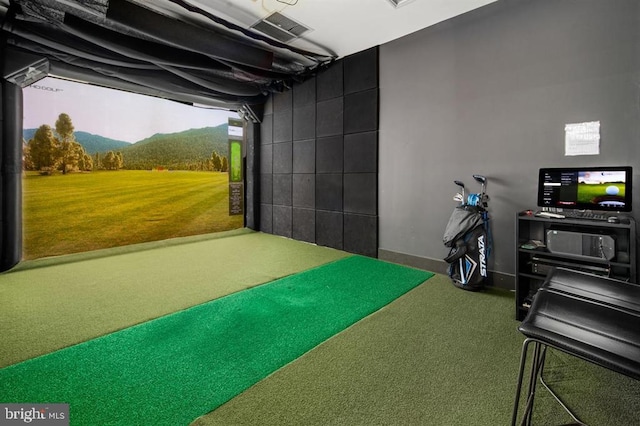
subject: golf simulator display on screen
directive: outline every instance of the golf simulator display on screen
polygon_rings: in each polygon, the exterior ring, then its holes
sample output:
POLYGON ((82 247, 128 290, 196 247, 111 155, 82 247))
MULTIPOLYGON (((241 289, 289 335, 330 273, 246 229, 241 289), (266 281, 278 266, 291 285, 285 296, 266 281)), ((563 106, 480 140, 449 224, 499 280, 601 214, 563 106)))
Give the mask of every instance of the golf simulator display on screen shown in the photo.
POLYGON ((27 260, 231 230, 243 227, 242 157, 243 121, 236 112, 214 109, 67 80, 48 77, 22 90, 24 96, 22 199, 22 260, 27 260), (229 191, 237 201, 234 216, 229 213, 229 191), (229 174, 235 186, 229 187, 229 174))
POLYGON ((632 210, 632 168, 625 166, 620 167, 554 168, 543 168, 539 170, 538 191, 538 206, 552 208, 628 212, 632 210))

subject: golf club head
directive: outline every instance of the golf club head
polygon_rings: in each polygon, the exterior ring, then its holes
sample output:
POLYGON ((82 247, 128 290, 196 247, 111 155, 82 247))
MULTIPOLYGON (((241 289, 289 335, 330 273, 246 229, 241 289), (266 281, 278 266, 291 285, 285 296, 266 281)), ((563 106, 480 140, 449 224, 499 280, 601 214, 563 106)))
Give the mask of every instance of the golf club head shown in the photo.
POLYGON ((473 177, 476 181, 484 185, 486 182, 486 177, 482 175, 478 175, 474 174, 473 177))
POLYGON ((485 194, 486 184, 486 177, 482 175, 480 175, 474 174, 473 177, 477 182, 481 184, 482 190, 481 189, 482 194, 485 194))
POLYGON ((463 182, 456 180, 454 180, 454 183, 460 187, 462 188, 462 194, 464 200, 465 190, 465 186, 463 182))

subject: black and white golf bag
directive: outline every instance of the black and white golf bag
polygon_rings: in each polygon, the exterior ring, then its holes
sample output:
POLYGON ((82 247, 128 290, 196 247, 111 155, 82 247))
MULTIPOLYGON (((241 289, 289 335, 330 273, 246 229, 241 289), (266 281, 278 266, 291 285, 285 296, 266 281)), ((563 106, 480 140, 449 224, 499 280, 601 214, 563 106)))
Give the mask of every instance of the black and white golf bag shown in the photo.
MULTIPOLYGON (((488 276, 487 261, 488 263, 491 247, 491 239, 488 214, 486 209, 488 197, 484 192, 484 186, 486 179, 482 176, 474 175, 474 178, 483 184, 483 192, 479 194, 471 194, 465 199, 464 195, 456 194, 456 200, 460 200, 461 204, 454 209, 446 228, 443 239, 444 246, 450 247, 449 255, 443 259, 449 264, 448 274, 454 285, 460 288, 473 291, 482 289, 487 282, 488 276)), ((456 180, 456 184, 461 185, 464 193, 464 185, 456 180)))

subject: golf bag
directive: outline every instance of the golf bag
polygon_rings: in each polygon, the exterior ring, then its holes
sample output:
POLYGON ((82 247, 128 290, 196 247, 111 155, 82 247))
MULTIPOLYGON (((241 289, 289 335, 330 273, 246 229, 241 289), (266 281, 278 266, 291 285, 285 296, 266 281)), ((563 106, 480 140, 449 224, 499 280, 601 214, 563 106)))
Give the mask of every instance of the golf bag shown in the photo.
POLYGON ((464 193, 464 184, 458 181, 454 182, 462 187, 462 194, 458 193, 454 198, 462 203, 454 209, 447 225, 443 238, 444 245, 450 248, 449 255, 443 259, 448 263, 448 274, 455 286, 467 290, 481 290, 487 282, 488 276, 487 264, 489 259, 491 248, 491 238, 487 208, 488 196, 484 192, 486 180, 484 176, 474 175, 475 179, 482 184, 482 194, 471 194, 465 198, 464 193))

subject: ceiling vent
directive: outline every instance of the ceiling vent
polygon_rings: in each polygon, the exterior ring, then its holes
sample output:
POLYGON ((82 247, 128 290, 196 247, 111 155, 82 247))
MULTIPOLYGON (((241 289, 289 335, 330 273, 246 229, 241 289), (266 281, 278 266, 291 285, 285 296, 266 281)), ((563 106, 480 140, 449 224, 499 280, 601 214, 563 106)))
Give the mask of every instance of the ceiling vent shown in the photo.
POLYGON ((396 8, 398 8, 414 1, 415 0, 389 0, 390 3, 396 8))
POLYGON ((274 12, 274 13, 254 24, 251 28, 261 32, 275 39, 285 43, 299 37, 310 29, 278 12, 274 12))

